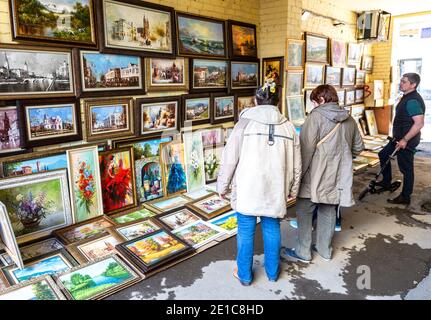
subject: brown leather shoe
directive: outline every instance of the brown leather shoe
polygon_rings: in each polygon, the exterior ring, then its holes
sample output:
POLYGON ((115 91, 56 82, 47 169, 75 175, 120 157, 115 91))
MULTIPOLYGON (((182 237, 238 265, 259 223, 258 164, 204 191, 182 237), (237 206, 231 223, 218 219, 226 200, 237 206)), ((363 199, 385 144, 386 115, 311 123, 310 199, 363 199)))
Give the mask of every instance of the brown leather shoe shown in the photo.
POLYGON ((408 199, 405 198, 401 195, 399 195, 399 196, 393 199, 388 199, 387 202, 393 204, 398 204, 409 205, 411 201, 412 200, 408 199))

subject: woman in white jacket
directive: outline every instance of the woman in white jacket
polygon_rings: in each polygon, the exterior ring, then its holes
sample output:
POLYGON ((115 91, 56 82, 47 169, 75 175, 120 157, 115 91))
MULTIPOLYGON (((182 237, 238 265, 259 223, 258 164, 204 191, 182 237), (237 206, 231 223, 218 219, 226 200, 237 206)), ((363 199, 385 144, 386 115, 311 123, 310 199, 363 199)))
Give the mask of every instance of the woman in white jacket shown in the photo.
POLYGON ((264 86, 256 91, 255 101, 256 106, 252 108, 247 108, 241 112, 239 121, 235 126, 228 140, 222 155, 221 167, 217 182, 217 190, 220 196, 224 198, 231 186, 232 191, 231 200, 231 206, 237 212, 238 224, 237 247, 237 268, 234 272, 234 276, 244 285, 249 285, 253 279, 252 265, 253 267, 254 237, 257 216, 261 218, 264 247, 266 273, 270 281, 277 281, 280 270, 279 265, 281 244, 279 220, 286 215, 286 205, 290 197, 296 197, 301 174, 301 158, 299 140, 294 127, 280 112, 276 106, 279 100, 276 86, 267 82, 264 86))

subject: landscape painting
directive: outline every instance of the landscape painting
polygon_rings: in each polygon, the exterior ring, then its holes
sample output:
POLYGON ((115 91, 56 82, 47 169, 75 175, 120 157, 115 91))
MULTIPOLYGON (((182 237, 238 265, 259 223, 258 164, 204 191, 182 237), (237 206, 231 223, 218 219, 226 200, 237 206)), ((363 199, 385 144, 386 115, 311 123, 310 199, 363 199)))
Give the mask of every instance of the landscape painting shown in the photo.
POLYGON ((109 217, 117 224, 123 224, 143 219, 156 215, 156 213, 149 210, 145 208, 143 208, 136 211, 134 211, 127 213, 120 213, 109 217))
POLYGON ((65 289, 69 297, 74 300, 85 300, 96 299, 108 293, 112 293, 114 290, 118 289, 139 278, 139 276, 129 268, 115 256, 111 256, 99 261, 97 261, 74 269, 59 276, 58 279, 65 289))
POLYGON ((101 218, 94 221, 88 223, 82 224, 78 226, 59 232, 59 237, 63 239, 67 243, 72 243, 91 238, 102 233, 106 232, 105 229, 114 225, 107 220, 101 218))
POLYGON ((99 161, 101 181, 103 205, 103 211, 105 214, 110 213, 130 207, 136 206, 135 185, 135 178, 133 168, 132 169, 133 160, 132 147, 120 149, 99 153, 99 161))
POLYGON ((174 131, 177 129, 178 123, 178 101, 173 101, 160 102, 150 103, 141 103, 140 104, 138 100, 137 103, 140 107, 141 128, 140 133, 142 135, 159 132, 174 131))
POLYGON ((98 158, 98 153, 97 146, 91 146, 71 150, 67 150, 68 168, 69 179, 73 213, 75 223, 83 221, 103 214, 102 194, 100 172, 98 158))
POLYGON ((9 300, 7 301, 16 300, 65 300, 65 298, 58 288, 54 287, 55 285, 51 279, 45 278, 43 279, 33 280, 25 283, 20 286, 19 285, 7 290, 0 293, 0 300, 9 300))
POLYGON ((286 88, 286 96, 297 95, 302 94, 303 86, 303 72, 293 71, 287 71, 286 78, 287 83, 286 88))
POLYGON ((194 214, 189 210, 184 208, 184 209, 179 210, 169 214, 159 217, 159 220, 166 224, 167 226, 173 230, 195 222, 201 220, 201 218, 200 218, 194 214))
POLYGON ((131 50, 170 54, 174 53, 173 46, 173 36, 172 32, 173 22, 173 10, 162 6, 150 6, 133 1, 121 1, 103 0, 104 29, 105 39, 105 46, 109 48, 126 49, 131 50))
POLYGON ((302 94, 301 96, 296 96, 288 97, 286 98, 287 102, 287 108, 289 121, 296 123, 303 123, 305 118, 304 101, 302 94))
POLYGON ((195 126, 198 120, 200 124, 204 122, 202 121, 209 122, 210 118, 210 106, 211 104, 210 97, 206 96, 207 97, 185 99, 184 102, 185 113, 184 114, 184 126, 194 124, 195 126))
POLYGON ((259 74, 259 64, 256 62, 235 62, 231 61, 231 89, 244 89, 257 88, 259 80, 258 76, 259 74))
POLYGON ((162 143, 160 146, 160 151, 163 174, 163 183, 165 197, 173 194, 185 192, 187 190, 186 173, 186 168, 184 156, 184 145, 181 143, 177 143, 172 142, 168 143, 162 143))
POLYGON ((237 216, 236 212, 234 210, 222 215, 209 221, 208 222, 224 230, 225 230, 226 233, 231 234, 236 233, 238 227, 237 216))
POLYGON ((23 145, 23 139, 20 128, 23 125, 19 123, 18 118, 19 117, 16 106, 6 107, 0 108, 0 155, 17 152, 24 150, 23 145))
POLYGON ((304 86, 307 87, 315 87, 319 85, 324 84, 324 75, 325 65, 321 64, 315 64, 307 63, 305 69, 305 75, 304 86))
POLYGON ((143 89, 143 76, 142 71, 141 58, 137 56, 133 56, 106 54, 90 51, 80 51, 82 90, 83 92, 112 91, 136 89, 143 89))
POLYGON ((84 45, 95 45, 93 10, 93 0, 12 0, 13 28, 13 34, 15 38, 25 40, 59 41, 65 43, 74 43, 84 45))
POLYGON ((219 197, 218 194, 214 194, 204 199, 194 201, 188 205, 191 209, 196 211, 204 216, 208 218, 212 218, 226 211, 230 208, 230 204, 229 200, 226 200, 219 197))
POLYGON ((287 39, 287 47, 286 51, 287 57, 287 69, 289 70, 301 69, 303 68, 304 58, 304 40, 301 40, 287 39))
POLYGON ((325 71, 326 72, 325 79, 325 84, 327 84, 340 87, 339 86, 341 85, 341 76, 342 68, 328 66, 327 64, 325 71))
POLYGON ((234 113, 235 97, 233 96, 220 96, 218 97, 214 97, 214 108, 212 120, 212 123, 219 123, 219 121, 223 122, 228 121, 234 117, 234 113))
POLYGON ((256 26, 248 25, 231 21, 229 21, 231 35, 232 49, 231 58, 247 58, 245 57, 257 58, 257 47, 256 30, 256 26))
POLYGON ((177 13, 178 46, 179 55, 201 55, 219 57, 226 57, 225 29, 225 21, 189 15, 180 13, 177 13))
POLYGON ((38 242, 37 243, 22 247, 20 249, 23 260, 27 260, 37 256, 39 256, 58 250, 63 249, 64 247, 58 240, 54 238, 51 238, 46 240, 38 242))
POLYGON ((148 84, 147 87, 148 91, 180 90, 188 90, 188 61, 186 58, 178 57, 174 59, 154 58, 146 58, 146 71, 148 84))
POLYGON ((8 162, 3 162, 3 173, 4 177, 24 175, 28 174, 37 173, 61 169, 67 169, 67 158, 65 153, 61 153, 50 156, 42 157, 26 160, 20 160, 8 162))
POLYGON ((218 230, 210 224, 203 221, 198 221, 194 223, 173 231, 174 234, 188 243, 195 248, 200 247, 217 238, 224 233, 218 230))
POLYGON ((181 196, 175 196, 168 199, 162 200, 158 200, 154 201, 150 204, 149 205, 153 207, 157 210, 161 212, 163 212, 178 208, 185 205, 189 200, 181 196))
POLYGON ((104 257, 115 252, 115 246, 120 243, 118 239, 111 235, 109 235, 86 243, 81 245, 77 245, 77 248, 84 257, 89 261, 93 261, 100 258, 104 257))
POLYGON ((328 39, 327 37, 305 33, 306 49, 306 62, 316 62, 327 63, 329 62, 328 55, 328 39))
POLYGON ((72 216, 68 191, 66 170, 60 170, 56 171, 8 178, 0 181, 0 201, 6 206, 12 227, 17 238, 18 244, 24 242, 48 235, 52 230, 63 227, 72 223, 72 216))
POLYGON ((200 131, 190 132, 184 132, 183 138, 185 158, 186 167, 187 191, 190 192, 201 189, 205 187, 205 179, 204 158, 203 149, 202 134, 200 131))
POLYGON ((145 235, 156 231, 160 229, 161 228, 149 219, 147 219, 147 220, 130 225, 122 227, 116 229, 118 233, 122 235, 126 240, 131 240, 145 235))
POLYGON ((228 84, 227 83, 228 61, 207 60, 197 59, 193 59, 193 82, 192 89, 197 89, 226 88, 228 84))
POLYGON ((343 68, 342 81, 342 86, 351 86, 355 85, 355 82, 356 68, 352 67, 345 67, 347 68, 343 68))
POLYGON ((0 47, 0 98, 7 99, 13 99, 32 96, 46 96, 73 95, 74 93, 71 58, 71 53, 67 51, 65 52, 45 51, 41 50, 11 49, 0 47))

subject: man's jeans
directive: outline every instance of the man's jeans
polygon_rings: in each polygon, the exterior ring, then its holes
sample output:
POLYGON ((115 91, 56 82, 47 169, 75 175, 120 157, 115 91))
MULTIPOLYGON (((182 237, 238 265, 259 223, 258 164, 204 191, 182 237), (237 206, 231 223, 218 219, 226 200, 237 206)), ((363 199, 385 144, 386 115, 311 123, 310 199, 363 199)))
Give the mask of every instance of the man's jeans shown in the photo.
MULTIPOLYGON (((403 182, 403 186, 401 194, 404 199, 410 200, 411 195, 413 191, 414 181, 414 153, 409 150, 405 149, 401 150, 397 153, 397 160, 399 169, 402 173, 404 177, 403 182)), ((385 163, 389 158, 389 157, 394 151, 396 147, 395 143, 391 141, 379 152, 380 163, 382 167, 385 163)), ((385 169, 384 169, 382 173, 383 177, 383 183, 388 185, 392 182, 392 177, 391 162, 389 162, 385 169)))
MULTIPOLYGON (((256 226, 256 216, 243 215, 237 211, 238 226, 237 241, 237 255, 238 277, 245 282, 251 282, 253 279, 252 268, 253 264, 254 244, 254 237, 256 226)), ((264 245, 264 263, 267 276, 271 280, 276 280, 279 272, 279 267, 281 243, 280 230, 280 219, 261 216, 260 218, 264 245)))
POLYGON ((331 245, 336 221, 336 209, 337 205, 314 203, 308 198, 297 198, 296 206, 298 229, 298 242, 295 251, 297 255, 306 260, 311 260, 312 227, 313 212, 317 206, 317 214, 316 247, 320 255, 326 259, 330 259, 332 254, 332 249, 331 245))

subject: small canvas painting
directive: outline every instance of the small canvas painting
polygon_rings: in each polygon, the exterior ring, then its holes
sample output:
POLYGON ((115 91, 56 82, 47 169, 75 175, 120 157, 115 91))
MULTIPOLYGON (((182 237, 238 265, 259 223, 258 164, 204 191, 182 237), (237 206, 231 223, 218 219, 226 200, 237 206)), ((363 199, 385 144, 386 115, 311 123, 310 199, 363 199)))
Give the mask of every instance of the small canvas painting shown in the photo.
POLYGON ((234 96, 227 96, 223 97, 218 97, 214 98, 214 119, 216 120, 220 119, 224 119, 235 116, 234 115, 234 96))
POLYGON ((199 131, 195 132, 185 132, 183 136, 186 168, 187 187, 187 191, 190 192, 201 189, 205 187, 205 180, 204 157, 203 150, 202 133, 199 131))
POLYGON ((165 131, 171 129, 175 130, 177 126, 178 106, 178 101, 170 101, 172 102, 167 102, 147 104, 141 104, 141 119, 142 123, 141 128, 141 134, 144 134, 152 132, 158 132, 165 131))
POLYGON ((20 130, 20 124, 18 121, 17 107, 14 106, 10 107, 0 108, 0 154, 18 151, 23 150, 21 133, 20 130))
POLYGON ((159 219, 172 229, 176 229, 189 224, 197 221, 201 219, 200 218, 187 209, 182 209, 174 212, 161 217, 159 217, 159 219))
POLYGON ((259 64, 252 62, 231 62, 231 89, 238 89, 257 88, 259 80, 258 76, 259 74, 259 64))
POLYGON ((17 176, 35 173, 39 173, 49 171, 61 169, 67 169, 67 158, 65 153, 49 156, 27 160, 16 161, 12 161, 4 164, 3 169, 3 173, 5 177, 12 176, 17 176))
POLYGON ((160 229, 161 228, 154 223, 150 219, 134 224, 119 228, 117 228, 118 233, 119 233, 127 240, 131 240, 145 235, 156 231, 160 229))
POLYGON ((208 98, 185 99, 185 123, 187 123, 187 121, 192 121, 209 119, 210 105, 210 98, 208 97, 208 98))
POLYGON ((210 224, 203 221, 198 221, 183 227, 179 229, 173 231, 174 234, 188 243, 195 248, 200 247, 213 240, 219 237, 224 233, 219 229, 217 230, 214 226, 210 224))
POLYGON ((123 224, 147 218, 155 215, 157 214, 145 208, 142 208, 142 209, 128 213, 125 214, 123 213, 109 217, 117 224, 123 224))
POLYGON ((193 89, 225 88, 227 87, 227 77, 228 63, 229 62, 225 61, 195 59, 193 61, 193 89))
POLYGON ((243 57, 257 57, 257 48, 255 34, 255 28, 243 26, 232 24, 231 28, 232 36, 233 55, 243 57))
POLYGON ((184 156, 184 147, 182 143, 169 143, 165 145, 163 144, 160 145, 162 166, 163 166, 163 176, 164 180, 163 183, 165 190, 165 196, 171 195, 179 192, 183 192, 187 190, 186 168, 184 156))
POLYGON ((228 233, 231 234, 236 232, 238 227, 237 216, 236 212, 234 210, 222 215, 209 221, 208 222, 224 230, 228 233))
POLYGON ((109 236, 103 237, 85 244, 77 246, 77 249, 90 261, 92 261, 106 256, 115 252, 115 246, 120 242, 114 237, 110 235, 109 236))

